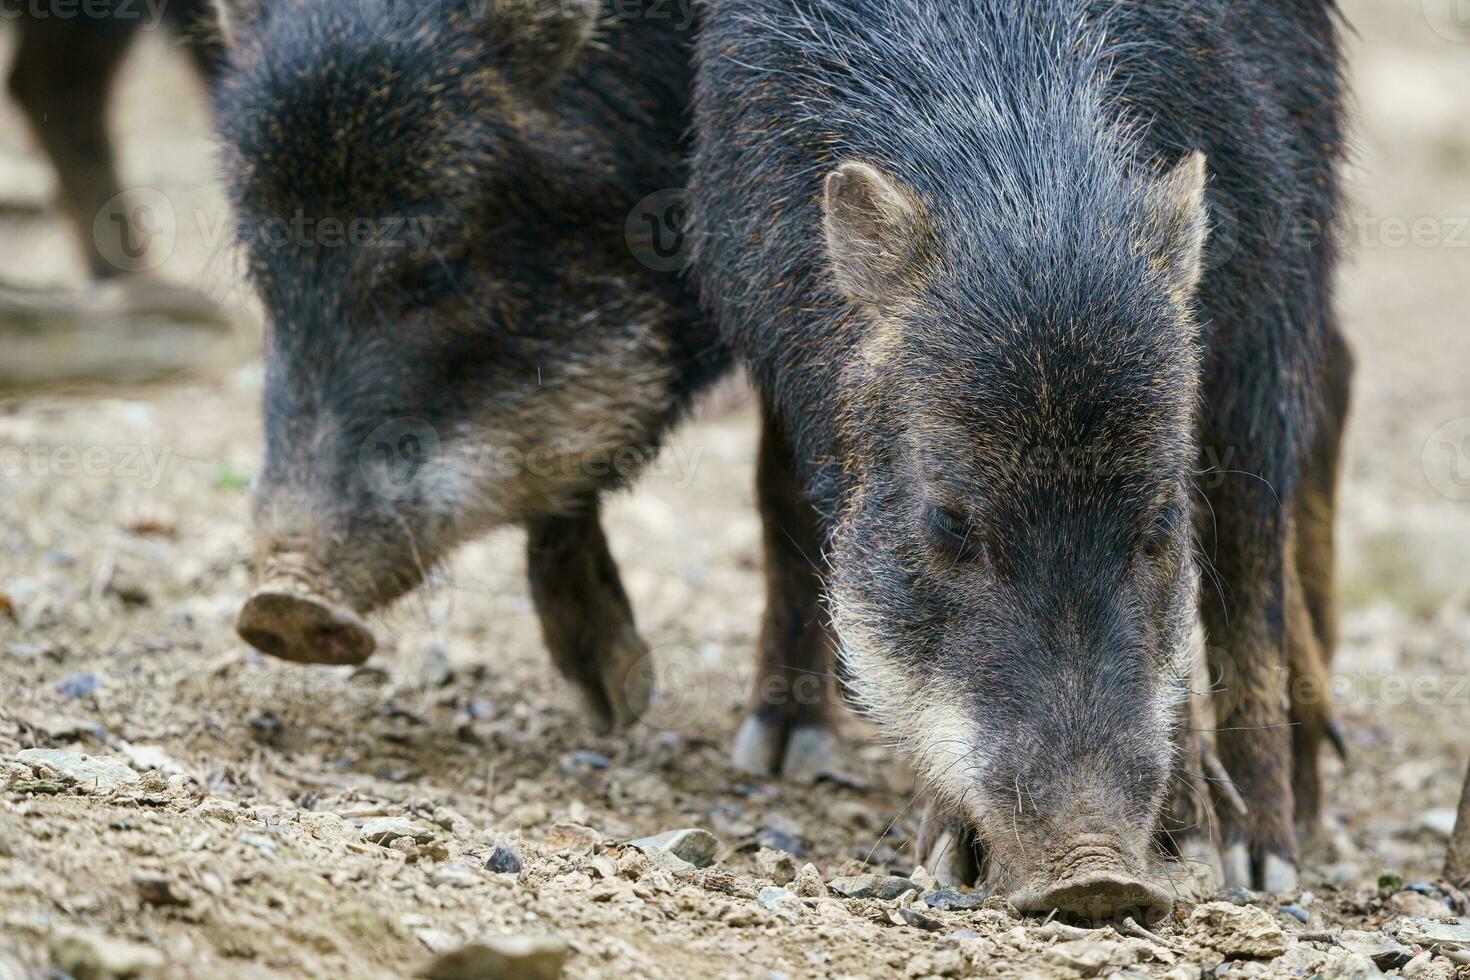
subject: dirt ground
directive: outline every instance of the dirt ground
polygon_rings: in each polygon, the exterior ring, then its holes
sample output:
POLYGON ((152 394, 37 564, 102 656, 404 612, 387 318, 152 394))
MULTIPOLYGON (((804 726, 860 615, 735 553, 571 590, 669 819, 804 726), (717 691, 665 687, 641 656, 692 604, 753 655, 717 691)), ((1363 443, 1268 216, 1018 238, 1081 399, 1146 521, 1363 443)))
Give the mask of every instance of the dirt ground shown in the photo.
MULTIPOLYGON (((1470 33, 1453 29, 1451 0, 1347 0, 1359 128, 1339 308, 1360 365, 1340 518, 1345 611, 1334 695, 1348 735, 1349 763, 1329 759, 1325 828, 1309 854, 1301 893, 1275 898, 1228 892, 1205 904, 1188 901, 1152 933, 1110 928, 1088 933, 1018 917, 1000 900, 946 911, 912 892, 896 900, 840 897, 821 880, 879 870, 912 874, 913 782, 888 749, 852 721, 840 778, 810 788, 750 779, 728 768, 725 754, 745 699, 761 603, 758 526, 751 499, 754 418, 730 393, 686 427, 646 481, 611 505, 610 533, 645 635, 661 659, 665 695, 649 724, 622 738, 592 736, 546 661, 528 596, 519 533, 502 532, 470 547, 382 623, 380 651, 366 669, 305 669, 259 657, 234 637, 233 619, 249 584, 247 486, 260 461, 258 328, 245 326, 209 370, 174 383, 58 386, 0 396, 0 976, 407 976, 430 966, 451 977, 450 952, 485 936, 554 937, 576 977, 1059 976, 1450 976, 1470 959, 1466 896, 1434 884, 1470 746, 1470 322, 1470 33), (686 826, 717 836, 713 866, 703 871, 625 842, 686 826), (503 871, 506 847, 519 853, 522 871, 503 871)), ((117 111, 129 183, 163 190, 177 215, 178 239, 160 273, 240 306, 235 257, 224 244, 200 90, 159 37, 147 37, 129 64, 117 111)), ((67 227, 48 205, 53 180, 12 107, 0 106, 0 253, 10 280, 80 284, 80 263, 67 227)))

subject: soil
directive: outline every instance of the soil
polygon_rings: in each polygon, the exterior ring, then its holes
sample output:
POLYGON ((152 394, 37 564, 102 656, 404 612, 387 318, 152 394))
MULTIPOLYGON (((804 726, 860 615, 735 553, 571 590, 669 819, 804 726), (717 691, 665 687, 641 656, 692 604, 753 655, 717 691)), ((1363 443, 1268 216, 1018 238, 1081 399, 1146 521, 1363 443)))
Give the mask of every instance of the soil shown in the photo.
MULTIPOLYGON (((758 525, 751 497, 755 418, 737 386, 714 398, 633 492, 610 503, 609 532, 644 633, 663 665, 665 695, 649 723, 622 737, 593 736, 546 660, 527 592, 520 534, 505 530, 471 546, 378 625, 381 649, 366 668, 304 668, 258 656, 234 636, 233 621, 250 581, 248 482, 260 464, 258 326, 242 327, 230 363, 171 382, 52 386, 0 398, 0 977, 145 975, 170 977, 409 976, 478 937, 547 935, 563 945, 569 977, 1073 976, 1361 976, 1383 969, 1413 977, 1470 976, 1470 937, 1432 939, 1432 926, 1470 933, 1465 895, 1437 878, 1470 747, 1470 575, 1470 339, 1464 299, 1470 256, 1470 48, 1431 0, 1347 0, 1358 130, 1339 309, 1359 364, 1340 515, 1344 611, 1334 693, 1349 748, 1347 764, 1328 758, 1324 826, 1308 853, 1299 895, 1193 894, 1183 884, 1177 913, 1148 934, 1125 925, 1092 931, 1020 917, 1001 900, 946 912, 911 893, 894 900, 840 897, 820 882, 842 875, 913 871, 913 781, 891 750, 850 719, 838 778, 807 787, 740 775, 725 759, 746 693, 762 598, 758 525), (698 870, 626 842, 684 826, 706 828, 719 838, 712 867, 698 870), (520 856, 521 871, 494 871, 509 847, 520 856), (762 895, 809 861, 796 885, 762 895)), ((158 273, 246 309, 233 254, 214 234, 221 216, 199 87, 161 37, 147 36, 125 68, 116 114, 128 182, 164 190, 182 217, 174 250, 158 273)), ((0 250, 12 283, 79 285, 81 264, 68 228, 48 204, 52 180, 13 107, 0 108, 0 166, 12 211, 0 221, 0 250)))

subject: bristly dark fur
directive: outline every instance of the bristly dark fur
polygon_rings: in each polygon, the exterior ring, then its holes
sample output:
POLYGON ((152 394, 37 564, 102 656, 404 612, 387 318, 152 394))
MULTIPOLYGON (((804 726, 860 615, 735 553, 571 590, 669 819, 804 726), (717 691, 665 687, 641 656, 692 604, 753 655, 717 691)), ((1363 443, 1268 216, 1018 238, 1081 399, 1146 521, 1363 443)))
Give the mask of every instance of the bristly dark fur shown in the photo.
MULTIPOLYGON (((683 277, 643 265, 625 238, 625 223, 644 197, 685 186, 691 42, 687 29, 666 18, 619 15, 620 4, 539 0, 404 5, 388 0, 226 0, 232 52, 215 104, 227 184, 243 229, 249 272, 268 313, 265 396, 266 458, 255 501, 260 570, 306 568, 317 601, 368 612, 407 592, 461 541, 501 524, 530 527, 529 573, 554 660, 586 695, 595 720, 605 725, 629 722, 647 703, 647 692, 624 676, 646 656, 597 520, 598 495, 629 480, 703 386, 724 370, 729 360, 683 277), (315 230, 326 220, 367 223, 384 241, 324 242, 315 230), (390 495, 375 480, 403 446, 415 449, 409 483, 390 495), (400 421, 417 428, 379 443, 372 434, 400 421), (418 255, 407 240, 409 226, 431 232, 418 255)), ((247 627, 289 659, 313 660, 311 645, 252 617, 247 627)))
MULTIPOLYGON (((1217 658, 1232 661, 1240 695, 1224 708, 1221 752, 1256 815, 1254 827, 1226 826, 1226 844, 1247 837, 1258 886, 1269 856, 1295 858, 1284 696, 1283 564, 1295 492, 1320 441, 1341 428, 1322 393, 1346 370, 1328 308, 1334 256, 1326 233, 1337 207, 1335 169, 1343 147, 1339 67, 1331 2, 910 0, 752 0, 711 4, 698 49, 695 173, 701 290, 721 329, 786 422, 812 498, 826 517, 835 612, 849 656, 893 689, 869 699, 894 708, 920 756, 938 751, 938 714, 958 705, 945 741, 971 739, 970 787, 950 781, 951 802, 1008 814, 1039 805, 1042 827, 1086 784, 1096 817, 1120 826, 1150 821, 1162 784, 1158 707, 1183 683, 1169 656, 1195 619, 1188 501, 1194 492, 1205 552, 1227 591, 1202 598, 1199 610, 1217 658), (824 177, 852 160, 876 169, 918 201, 906 282, 876 307, 844 294, 824 243, 824 177), (1178 238, 1158 192, 1167 172, 1194 150, 1207 159, 1211 238, 1198 288, 1180 289, 1178 238), (925 537, 958 514, 959 565, 949 568, 925 537), (1197 458, 1215 470, 1191 487, 1197 458), (1055 462, 1073 449, 1085 452, 1081 466, 1055 462)), ((1024 871, 1038 860, 1018 836, 1005 856, 1024 871)), ((1337 446, 1331 436, 1324 479, 1330 487, 1337 446)))

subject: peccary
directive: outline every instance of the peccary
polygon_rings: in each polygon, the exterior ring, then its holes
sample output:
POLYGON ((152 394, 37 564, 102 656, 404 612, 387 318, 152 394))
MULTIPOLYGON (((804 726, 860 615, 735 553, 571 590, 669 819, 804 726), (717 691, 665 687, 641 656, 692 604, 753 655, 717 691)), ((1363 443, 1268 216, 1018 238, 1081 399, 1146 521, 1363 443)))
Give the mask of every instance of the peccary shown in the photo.
MULTIPOLYGON (((1326 720, 1324 702, 1288 707, 1288 671, 1319 672, 1332 643, 1331 504, 1350 360, 1329 311, 1334 252, 1324 234, 1337 206, 1335 168, 1343 146, 1338 53, 1331 2, 962 0, 749 0, 710 4, 701 31, 696 82, 696 269, 705 302, 792 440, 801 484, 820 515, 825 582, 844 667, 856 697, 914 757, 933 799, 919 859, 950 877, 979 877, 1027 911, 1158 917, 1172 905, 1153 858, 1171 778, 1180 766, 1190 632, 1202 621, 1219 685, 1219 755, 1250 815, 1218 814, 1230 882, 1284 890, 1295 881, 1292 714, 1326 720)), ((1302 743, 1299 770, 1315 764, 1316 742, 1302 743)))
POLYGON ((649 704, 651 672, 598 517, 598 495, 631 479, 693 396, 730 362, 679 271, 655 271, 677 242, 641 241, 638 234, 674 235, 685 174, 691 43, 687 26, 672 18, 617 15, 617 3, 538 0, 402 5, 386 0, 237 0, 226 6, 230 53, 215 108, 250 274, 268 313, 264 415, 267 456, 254 495, 260 586, 240 613, 239 634, 267 653, 302 662, 357 663, 371 654, 375 641, 363 617, 413 589, 460 541, 502 524, 526 525, 532 592, 554 662, 584 695, 592 720, 604 728, 629 722, 649 704), (675 203, 641 216, 634 207, 657 192, 675 193, 675 203))
POLYGON ((139 229, 119 182, 107 129, 107 103, 117 68, 140 31, 165 25, 181 38, 190 57, 207 81, 213 77, 220 53, 206 0, 174 0, 153 4, 137 0, 94 0, 90 3, 49 5, 21 0, 0 0, 4 19, 17 23, 19 36, 8 82, 10 93, 26 114, 37 138, 56 168, 63 207, 79 228, 91 275, 102 280, 131 270, 127 257, 145 229, 139 229))

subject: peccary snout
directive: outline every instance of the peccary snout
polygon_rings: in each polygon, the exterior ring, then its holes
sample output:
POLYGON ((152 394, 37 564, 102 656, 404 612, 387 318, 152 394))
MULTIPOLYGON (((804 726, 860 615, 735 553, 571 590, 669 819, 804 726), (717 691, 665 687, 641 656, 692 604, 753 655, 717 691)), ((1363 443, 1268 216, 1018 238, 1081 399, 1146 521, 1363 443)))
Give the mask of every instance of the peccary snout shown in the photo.
POLYGON ((1039 914, 1056 912, 1065 918, 1093 921, 1120 920, 1129 916, 1144 924, 1156 922, 1168 915, 1173 906, 1169 894, 1139 871, 1120 840, 1107 834, 1079 834, 1063 842, 1060 858, 1038 871, 1030 884, 1011 895, 1011 901, 1021 912, 1039 914))
POLYGON ((267 654, 293 662, 338 665, 363 663, 376 649, 375 639, 363 620, 344 603, 329 596, 327 587, 308 571, 311 566, 298 556, 277 555, 266 560, 261 567, 261 582, 244 605, 237 621, 237 633, 249 644, 267 654))

